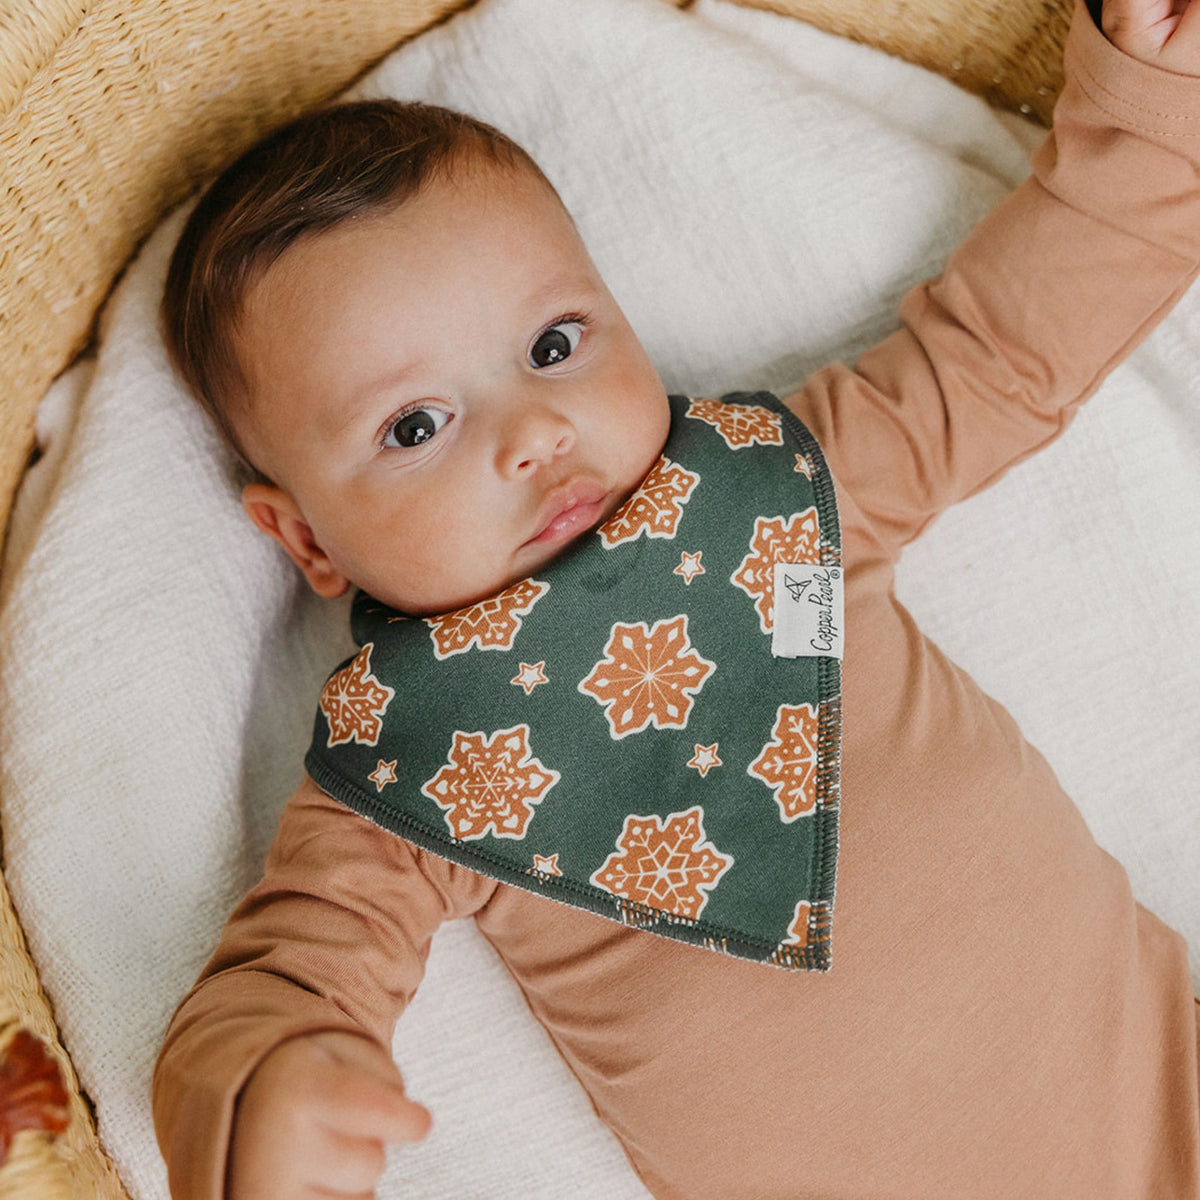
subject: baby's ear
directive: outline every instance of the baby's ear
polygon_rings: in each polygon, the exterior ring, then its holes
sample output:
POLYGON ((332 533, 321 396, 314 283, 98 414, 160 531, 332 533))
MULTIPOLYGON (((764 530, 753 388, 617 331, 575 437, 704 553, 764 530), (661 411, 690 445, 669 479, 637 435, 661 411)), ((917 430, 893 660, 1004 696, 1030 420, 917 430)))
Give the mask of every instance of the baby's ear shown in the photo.
POLYGON ((272 484, 251 483, 242 490, 242 505, 254 525, 278 543, 302 571, 314 592, 325 598, 336 598, 344 594, 350 581, 336 569, 316 541, 312 531, 295 502, 285 491, 272 484))

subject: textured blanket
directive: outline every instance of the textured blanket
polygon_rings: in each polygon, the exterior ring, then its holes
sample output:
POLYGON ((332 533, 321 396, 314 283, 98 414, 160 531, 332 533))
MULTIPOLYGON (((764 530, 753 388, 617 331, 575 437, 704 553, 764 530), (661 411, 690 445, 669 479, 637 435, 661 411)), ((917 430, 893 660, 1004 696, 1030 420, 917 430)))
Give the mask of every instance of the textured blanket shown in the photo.
MULTIPOLYGON (((241 513, 229 460, 168 371, 154 321, 177 214, 146 245, 104 315, 96 364, 63 379, 44 414, 47 455, 30 477, 6 562, 0 673, 0 782, 6 875, 73 1059, 98 1112, 100 1134, 136 1200, 166 1200, 165 1178, 150 1124, 149 1073, 167 1019, 212 948, 227 911, 256 876, 280 806, 298 781, 316 696, 329 670, 352 653, 344 607, 314 600, 241 513)), ((670 391, 698 395, 763 388, 784 394, 830 358, 848 359, 894 327, 897 301, 1021 178, 1039 133, 916 68, 771 15, 704 0, 684 12, 647 0, 486 0, 393 54, 358 90, 468 107, 524 142, 554 181, 670 391)), ((901 592, 928 632, 1014 712, 1076 799, 1099 840, 1128 866, 1136 895, 1187 936, 1200 963, 1200 758, 1194 744, 1200 721, 1200 367, 1200 301, 1193 292, 1092 400, 1065 438, 938 522, 901 563, 901 592)), ((412 1092, 436 1114, 430 1140, 393 1158, 381 1196, 546 1200, 565 1194, 627 1200, 647 1195, 472 926, 448 926, 436 937, 424 986, 400 1026, 395 1047, 412 1092)))

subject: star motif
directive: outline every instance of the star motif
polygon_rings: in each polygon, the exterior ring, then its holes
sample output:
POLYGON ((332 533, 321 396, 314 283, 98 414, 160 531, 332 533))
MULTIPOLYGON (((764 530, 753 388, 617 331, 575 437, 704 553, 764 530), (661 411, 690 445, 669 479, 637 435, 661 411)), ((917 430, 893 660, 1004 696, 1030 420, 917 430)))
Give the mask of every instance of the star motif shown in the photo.
POLYGON ((717 754, 719 742, 706 746, 695 744, 695 754, 686 765, 697 770, 703 779, 710 769, 724 764, 717 754))
POLYGON ((397 778, 395 772, 398 760, 385 761, 380 759, 375 771, 367 777, 376 784, 377 792, 382 792, 383 788, 388 784, 396 782, 397 778))
POLYGON ((681 555, 681 563, 673 569, 673 573, 683 577, 685 584, 689 585, 696 576, 707 572, 701 564, 702 551, 691 553, 684 551, 681 555))
POLYGON ((544 672, 545 662, 544 660, 534 664, 520 662, 520 672, 509 682, 513 685, 521 686, 524 690, 526 695, 530 694, 535 687, 549 681, 544 672))
POLYGON ((798 453, 795 456, 796 464, 794 468, 794 472, 802 474, 811 481, 812 477, 812 468, 810 463, 806 456, 798 453))
POLYGON ((534 855, 534 865, 532 869, 534 873, 560 877, 563 873, 558 864, 558 852, 548 856, 534 855))

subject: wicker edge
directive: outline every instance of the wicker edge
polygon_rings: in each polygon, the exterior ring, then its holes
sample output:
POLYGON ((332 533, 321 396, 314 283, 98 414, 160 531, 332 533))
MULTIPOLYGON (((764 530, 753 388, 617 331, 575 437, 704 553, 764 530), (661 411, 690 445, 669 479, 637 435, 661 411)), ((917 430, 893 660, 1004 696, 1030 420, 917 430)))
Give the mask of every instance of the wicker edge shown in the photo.
POLYGON ((937 72, 994 104, 1020 113, 1049 126, 1054 103, 1063 86, 1062 55, 1075 0, 839 0, 738 0, 754 7, 798 17, 816 27, 875 47, 937 72))
MULTIPOLYGON (((31 453, 35 407, 52 380, 86 346, 97 309, 122 267, 162 214, 207 175, 269 128, 331 96, 395 45, 469 5, 473 0, 263 0, 238 4, 193 0, 135 6, 112 0, 49 0, 41 5, 9 10, 0 24, 0 300, 0 358, 8 381, 0 402, 0 529, 6 524, 16 486, 31 453)), ((993 101, 1047 122, 1062 84, 1061 57, 1073 0, 742 0, 807 22, 931 68, 993 101)), ((52 1047, 71 1091, 71 1126, 53 1146, 19 1140, 0 1177, 0 1200, 50 1200, 61 1194, 105 1200, 129 1200, 119 1178, 98 1144, 91 1112, 60 1039, 6 886, 0 876, 0 998, 52 1047)))
POLYGON ((0 1176, 0 1199, 12 1200, 71 1200, 72 1196, 94 1200, 128 1200, 115 1169, 98 1146, 91 1109, 81 1092, 72 1064, 59 1039, 48 1002, 27 949, 24 935, 15 915, 8 889, 0 876, 0 1010, 16 1015, 22 1025, 46 1043, 60 1068, 70 1104, 70 1125, 52 1144, 42 1134, 19 1134, 0 1176))
MULTIPOLYGON (((203 178, 272 126, 334 94, 398 43, 444 18, 470 0, 265 0, 237 5, 200 0, 133 6, 114 0, 58 0, 6 12, 0 27, 0 348, 5 390, 0 411, 0 524, 4 524, 32 443, 35 406, 55 375, 86 345, 97 310, 119 271, 162 214, 203 178)), ((117 1173, 99 1146, 91 1110, 60 1039, 7 888, 0 877, 0 1000, 52 1048, 70 1093, 71 1125, 52 1145, 37 1134, 20 1134, 0 1175, 2 1200, 48 1200, 59 1195, 99 1200, 129 1200, 117 1173)))

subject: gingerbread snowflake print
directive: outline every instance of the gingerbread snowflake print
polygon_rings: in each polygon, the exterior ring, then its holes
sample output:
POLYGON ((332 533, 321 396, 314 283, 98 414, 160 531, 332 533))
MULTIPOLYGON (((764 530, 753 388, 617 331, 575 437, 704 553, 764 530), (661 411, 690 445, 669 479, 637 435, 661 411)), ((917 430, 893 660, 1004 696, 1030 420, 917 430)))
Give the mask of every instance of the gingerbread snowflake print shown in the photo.
POLYGON ((327 720, 330 731, 327 746, 332 747, 352 741, 369 746, 377 745, 382 727, 382 719, 395 692, 371 673, 370 658, 375 643, 367 642, 351 663, 330 677, 320 695, 319 705, 327 720))
POLYGON ((779 705, 770 739, 747 769, 748 774, 758 779, 770 788, 779 807, 782 822, 789 823, 815 812, 819 722, 817 710, 806 703, 797 706, 779 705))
POLYGON ((728 446, 735 450, 755 445, 781 445, 783 441, 781 415, 762 406, 730 403, 709 399, 690 402, 685 416, 702 421, 714 427, 728 446))
POLYGON ((510 650, 522 623, 522 619, 549 589, 548 583, 529 578, 521 581, 485 600, 447 614, 424 619, 430 628, 436 657, 440 660, 476 647, 481 650, 510 650))
POLYGON ((710 893, 733 864, 732 856, 722 853, 707 839, 703 824, 703 808, 697 806, 664 818, 631 814, 625 818, 623 829, 616 842, 616 850, 591 877, 590 882, 607 892, 632 902, 692 920, 698 918, 708 901, 710 893))
POLYGON ((690 643, 686 613, 648 626, 645 622, 614 623, 602 658, 578 685, 578 690, 593 697, 602 706, 614 741, 652 726, 659 729, 685 727, 694 698, 717 665, 701 655, 690 643))
POLYGON ((523 724, 488 735, 481 732, 455 732, 447 762, 420 790, 442 808, 452 836, 463 841, 479 839, 491 832, 498 837, 522 839, 538 805, 562 776, 532 755, 529 742, 530 726, 523 724))
POLYGON ((796 946, 802 948, 808 946, 812 908, 810 903, 806 901, 798 901, 795 907, 793 917, 788 929, 787 935, 783 940, 780 946, 796 946))
POLYGON ((774 568, 776 562, 803 563, 820 562, 818 514, 814 506, 788 517, 756 518, 748 552, 730 579, 731 583, 747 593, 754 601, 762 633, 769 633, 773 630, 774 568))
POLYGON ((669 460, 662 455, 634 494, 597 530, 606 549, 643 535, 655 538, 673 538, 682 515, 682 510, 700 479, 699 475, 669 460))

